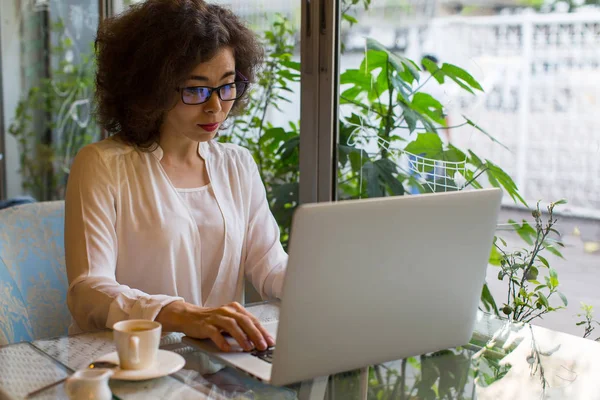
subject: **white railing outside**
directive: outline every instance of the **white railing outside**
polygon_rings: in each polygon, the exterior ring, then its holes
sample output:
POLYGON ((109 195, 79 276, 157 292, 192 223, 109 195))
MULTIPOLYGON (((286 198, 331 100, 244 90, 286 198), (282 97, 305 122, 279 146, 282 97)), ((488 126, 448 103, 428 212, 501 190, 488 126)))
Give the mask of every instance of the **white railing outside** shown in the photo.
POLYGON ((469 126, 452 131, 452 140, 461 148, 472 148, 476 152, 496 162, 515 179, 525 199, 533 204, 540 199, 544 203, 564 198, 569 201, 568 212, 580 216, 600 218, 600 130, 596 116, 600 114, 600 13, 570 14, 541 14, 525 13, 518 15, 433 19, 428 30, 428 39, 420 42, 429 44, 430 48, 418 50, 435 54, 441 62, 448 62, 461 66, 469 71, 482 83, 486 93, 475 96, 465 95, 447 85, 451 123, 459 122, 462 114, 466 114, 508 147, 511 151, 503 149, 469 126))

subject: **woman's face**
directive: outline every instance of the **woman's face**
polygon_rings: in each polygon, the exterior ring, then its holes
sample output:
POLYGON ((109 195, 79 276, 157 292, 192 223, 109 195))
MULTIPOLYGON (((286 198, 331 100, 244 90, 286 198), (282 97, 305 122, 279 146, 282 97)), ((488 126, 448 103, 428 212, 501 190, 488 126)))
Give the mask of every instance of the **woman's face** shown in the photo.
MULTIPOLYGON (((219 50, 211 60, 198 64, 192 71, 186 81, 182 83, 177 102, 174 108, 167 112, 161 128, 161 134, 169 134, 182 135, 195 142, 208 141, 215 137, 221 124, 225 121, 235 101, 222 101, 215 90, 207 101, 197 105, 185 104, 182 98, 182 91, 187 104, 203 100, 204 89, 194 89, 186 90, 182 88, 191 88, 200 86, 217 87, 236 81, 235 62, 232 48, 226 47, 219 50)), ((226 87, 221 93, 227 95, 230 89, 226 87)))

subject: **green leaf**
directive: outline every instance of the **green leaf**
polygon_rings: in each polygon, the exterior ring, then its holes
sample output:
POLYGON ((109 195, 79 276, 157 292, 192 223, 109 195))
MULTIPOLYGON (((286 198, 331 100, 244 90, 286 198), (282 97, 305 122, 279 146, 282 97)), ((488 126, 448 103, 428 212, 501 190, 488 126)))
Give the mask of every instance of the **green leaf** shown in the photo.
POLYGON ((510 219, 508 222, 514 227, 517 233, 527 244, 532 245, 537 234, 536 230, 524 220, 522 225, 518 224, 514 220, 510 219))
POLYGON ((417 92, 414 96, 411 105, 413 109, 429 117, 434 121, 442 125, 446 124, 445 123, 445 117, 443 111, 443 107, 441 103, 433 97, 427 93, 417 92))
POLYGON ((561 292, 557 292, 557 293, 563 302, 563 303, 565 307, 568 306, 568 301, 565 295, 561 292))
MULTIPOLYGON (((523 198, 519 193, 517 186, 510 176, 501 168, 496 165, 489 160, 485 160, 484 165, 480 164, 480 160, 472 159, 470 161, 472 164, 477 166, 485 171, 489 181, 492 186, 504 188, 515 202, 520 201, 523 205, 527 206, 527 204, 523 198)), ((470 150, 468 151, 472 158, 475 154, 470 150)))
POLYGON ((388 61, 394 68, 399 75, 407 69, 412 78, 410 83, 412 83, 412 80, 419 80, 419 75, 418 66, 412 61, 402 56, 397 55, 391 52, 387 49, 380 43, 376 40, 372 38, 367 38, 367 49, 374 50, 382 51, 388 54, 388 61))
MULTIPOLYGON (((286 160, 295 153, 297 154, 299 151, 300 139, 298 134, 296 132, 295 136, 289 139, 282 144, 278 151, 278 154, 281 154, 281 159, 286 160)), ((265 149, 260 149, 263 150, 265 149)))
POLYGON ((496 266, 500 266, 501 264, 502 256, 496 247, 497 246, 492 246, 489 258, 489 264, 496 266))
POLYGON ((414 155, 421 155, 428 158, 436 158, 440 156, 443 152, 443 145, 442 141, 438 135, 433 133, 419 133, 416 139, 408 144, 404 149, 405 152, 408 152, 414 155))
POLYGON ((559 200, 555 202, 552 203, 555 205, 562 205, 567 204, 567 201, 564 199, 560 199, 562 200, 559 200))
POLYGON ((420 78, 420 72, 419 74, 420 69, 418 65, 413 61, 401 55, 398 55, 390 52, 390 58, 398 61, 396 62, 401 62, 405 68, 411 75, 412 79, 405 79, 410 83, 418 82, 420 78))
POLYGON ((403 195, 405 194, 405 190, 404 187, 400 181, 395 177, 390 174, 385 174, 381 175, 382 178, 389 187, 391 191, 391 194, 396 196, 403 195))
POLYGON ((261 145, 269 141, 274 141, 278 143, 285 140, 286 138, 286 132, 283 128, 279 127, 276 127, 272 128, 266 129, 259 142, 261 145))
POLYGON ((369 100, 374 101, 379 99, 383 94, 389 90, 388 79, 386 70, 382 70, 377 77, 374 87, 369 92, 369 100))
MULTIPOLYGON (((510 176, 503 170, 490 161, 486 159, 485 164, 486 174, 491 184, 496 187, 503 187, 515 202, 519 201, 526 206, 528 205, 519 193, 516 185, 510 176)), ((471 150, 469 154, 473 154, 471 150)))
POLYGON ((431 60, 427 58, 423 58, 421 62, 425 67, 425 68, 431 75, 439 84, 443 84, 444 82, 444 74, 443 72, 436 63, 431 60))
POLYGON ((538 269, 534 266, 532 266, 529 270, 526 276, 526 279, 531 282, 537 282, 537 280, 536 280, 539 273, 538 269))
POLYGON ((366 151, 359 149, 361 150, 356 150, 350 153, 349 157, 352 170, 358 173, 364 164, 371 161, 370 157, 366 151))
POLYGON ((373 81, 372 76, 356 69, 349 69, 340 75, 340 85, 351 84, 357 86, 366 90, 370 90, 373 81))
POLYGON ((398 93, 399 97, 398 96, 398 101, 400 101, 404 104, 410 104, 411 100, 412 86, 402 79, 397 75, 391 76, 391 81, 393 88, 395 88, 398 93))
POLYGON ((545 249, 551 253, 556 256, 564 259, 564 258, 560 251, 555 248, 552 244, 546 244, 545 247, 545 249))
POLYGON ((540 286, 536 286, 534 290, 536 292, 542 289, 548 287, 545 285, 538 285, 540 286))
POLYGON ((367 162, 363 167, 364 177, 366 181, 367 187, 367 193, 368 197, 373 198, 378 197, 382 197, 384 193, 379 181, 379 176, 378 171, 375 165, 371 162, 367 162))
POLYGON ((538 260, 548 268, 550 268, 548 261, 543 257, 542 256, 538 254, 537 257, 538 260))
POLYGON ((387 66, 388 60, 388 55, 385 51, 371 50, 367 50, 364 58, 360 66, 360 71, 366 74, 380 68, 383 69, 387 66))
POLYGON ((549 303, 547 298, 542 292, 538 292, 537 295, 541 303, 547 308, 549 307, 549 303))
POLYGON ((341 99, 340 103, 343 104, 353 104, 352 101, 355 101, 360 94, 364 92, 364 91, 361 87, 357 86, 354 86, 350 88, 341 93, 341 99))
MULTIPOLYGON (((383 52, 387 54, 388 55, 388 59, 391 63, 392 61, 393 60, 389 60, 390 51, 382 44, 375 39, 371 38, 367 38, 367 49, 370 50, 374 50, 383 52)), ((405 69, 400 65, 394 65, 395 68, 399 71, 401 71, 405 69)))
POLYGON ((482 91, 484 90, 481 86, 473 76, 463 69, 459 67, 452 64, 444 63, 441 68, 441 69, 445 74, 447 76, 458 84, 466 90, 473 93, 471 88, 482 91))
POLYGON ((380 159, 376 161, 375 160, 374 164, 377 170, 380 180, 386 183, 389 187, 393 195, 404 195, 405 191, 403 186, 401 182, 393 175, 397 173, 398 166, 395 163, 388 159, 380 159))
POLYGON ((358 22, 358 20, 352 16, 349 15, 345 13, 343 15, 342 13, 342 18, 347 21, 352 25, 357 24, 358 22))
POLYGON ((499 315, 499 311, 497 307, 497 305, 494 298, 491 293, 487 284, 488 283, 484 283, 482 290, 481 296, 481 300, 485 308, 488 312, 492 310, 493 310, 496 315, 499 315))
POLYGON ((403 110, 403 112, 402 116, 405 120, 409 128, 409 132, 411 133, 415 131, 417 124, 418 121, 421 120, 420 116, 417 112, 413 111, 410 107, 401 102, 399 105, 400 105, 403 110))
POLYGON ((559 284, 559 283, 556 270, 555 270, 552 268, 550 268, 549 273, 550 277, 551 289, 552 289, 556 288, 559 284))
MULTIPOLYGON (((355 152, 359 152, 358 151, 355 147, 342 144, 338 144, 338 159, 341 166, 345 166, 350 160, 350 155, 355 152)), ((360 153, 359 156, 360 158, 360 153)))

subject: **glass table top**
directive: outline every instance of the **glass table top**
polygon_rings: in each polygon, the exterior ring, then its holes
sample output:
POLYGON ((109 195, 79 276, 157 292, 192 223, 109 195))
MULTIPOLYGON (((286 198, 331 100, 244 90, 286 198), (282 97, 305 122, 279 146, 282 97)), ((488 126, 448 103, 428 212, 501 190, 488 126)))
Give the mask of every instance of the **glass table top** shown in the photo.
MULTIPOLYGON (((316 382, 305 382, 285 387, 275 387, 259 382, 239 371, 220 364, 202 352, 181 342, 182 334, 168 334, 161 342, 161 348, 177 352, 186 359, 186 367, 173 375, 157 379, 138 382, 111 381, 111 388, 116 399, 330 399, 545 399, 600 399, 600 343, 531 325, 512 323, 478 311, 475 331, 470 342, 463 346, 337 374, 316 382)), ((0 347, 0 398, 21 399, 28 393, 63 377, 101 356, 115 350, 111 331, 104 331, 17 344, 0 347)), ((264 303, 249 308, 262 322, 277 318, 278 310, 276 305, 264 303)), ((36 399, 57 399, 66 398, 63 384, 40 394, 36 399)))

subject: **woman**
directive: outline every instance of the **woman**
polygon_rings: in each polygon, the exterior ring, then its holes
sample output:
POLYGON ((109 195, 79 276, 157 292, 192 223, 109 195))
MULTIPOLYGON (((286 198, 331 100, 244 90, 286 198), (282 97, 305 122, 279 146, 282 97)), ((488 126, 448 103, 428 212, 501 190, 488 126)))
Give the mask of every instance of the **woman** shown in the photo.
POLYGON ((154 319, 162 323, 164 331, 179 331, 193 337, 212 339, 223 352, 231 349, 223 335, 228 332, 246 350, 263 350, 275 343, 255 317, 238 304, 242 299, 244 276, 248 277, 263 297, 280 297, 287 257, 279 241, 279 229, 269 209, 264 188, 255 163, 249 151, 234 145, 218 143, 214 140, 229 114, 242 110, 246 89, 262 59, 262 51, 255 36, 229 10, 198 0, 148 0, 101 24, 96 41, 98 67, 96 83, 99 121, 112 137, 82 149, 74 160, 69 179, 66 197, 65 247, 69 283, 68 304, 75 321, 70 332, 111 327, 117 321, 136 318, 154 319))

